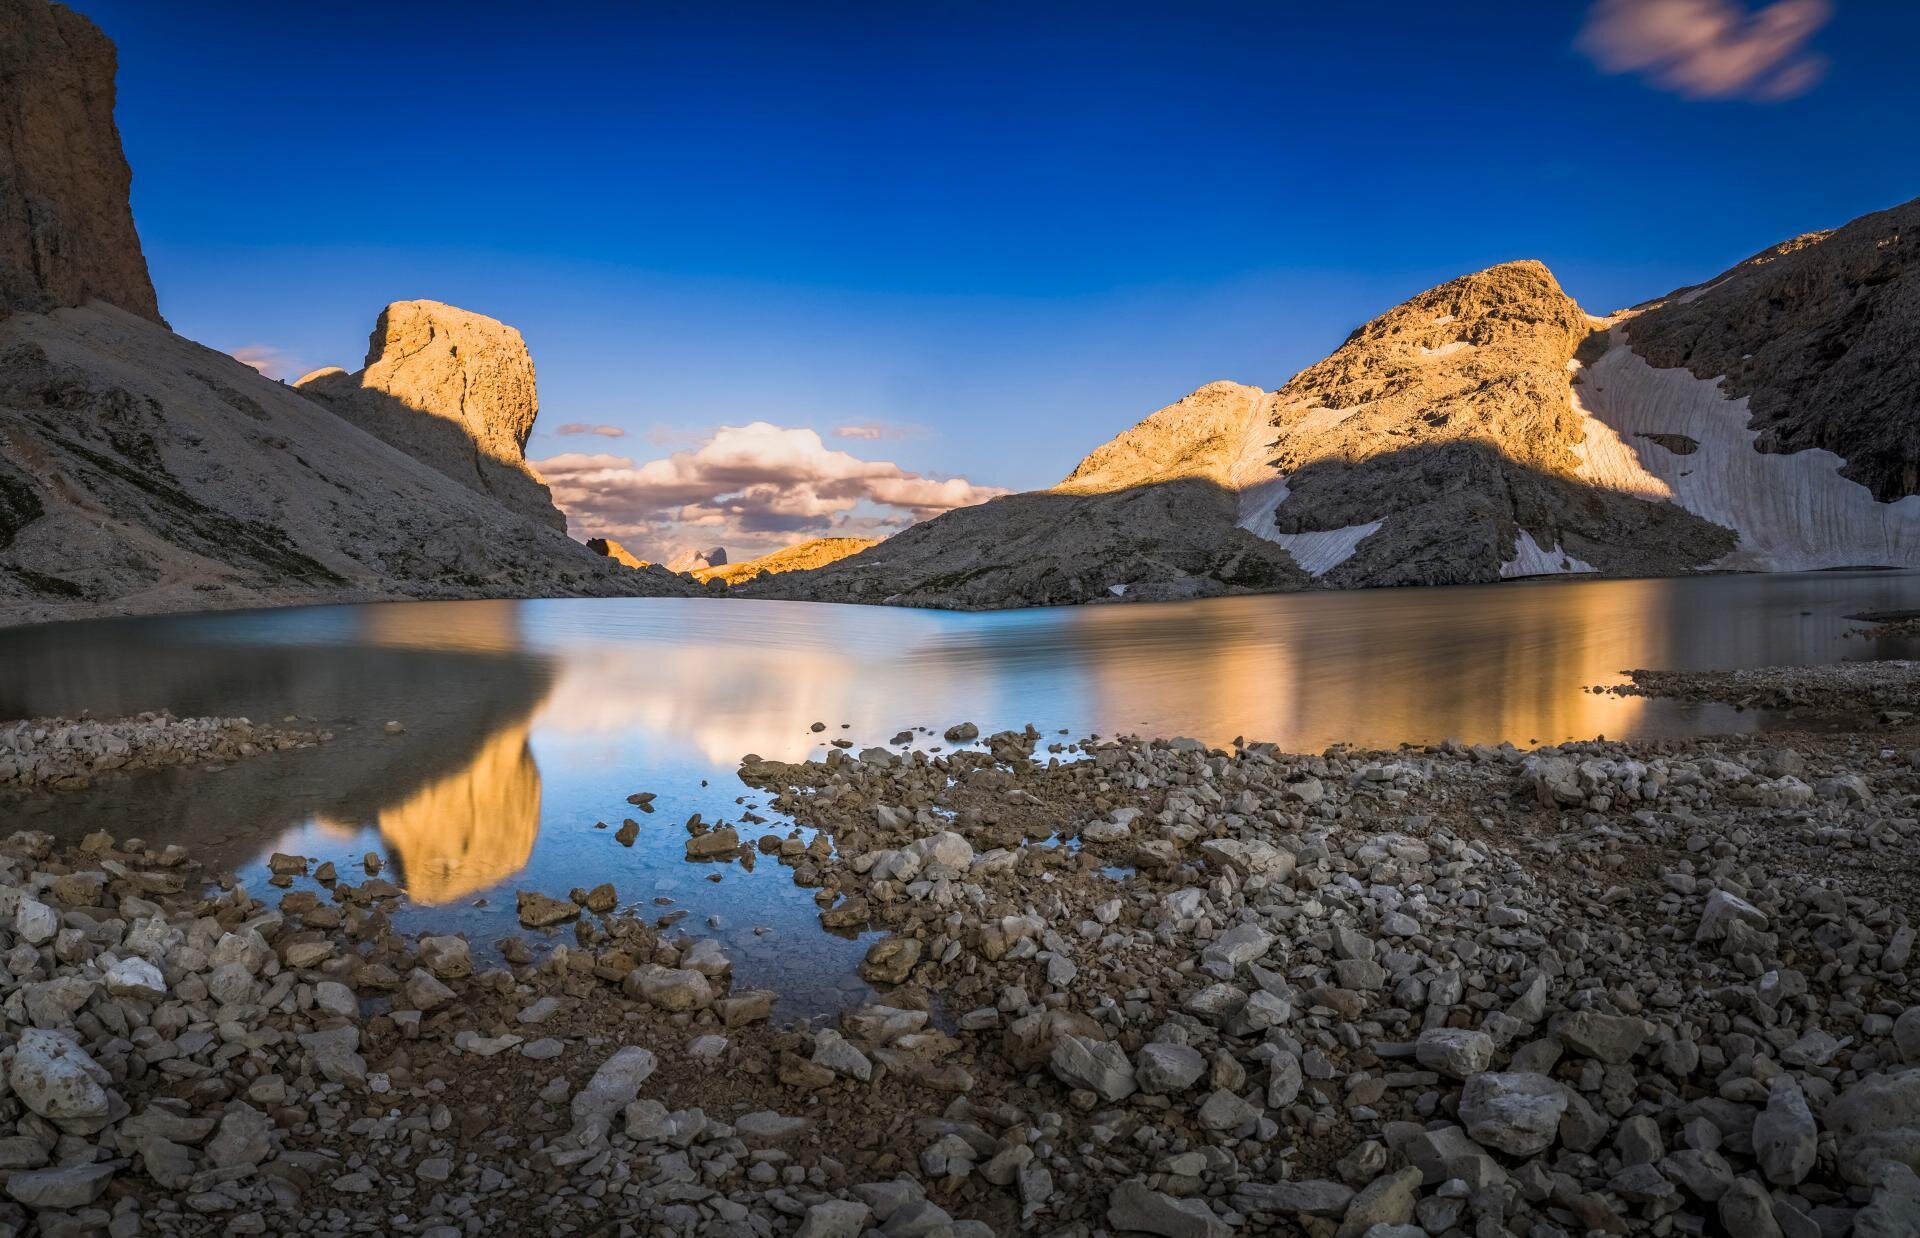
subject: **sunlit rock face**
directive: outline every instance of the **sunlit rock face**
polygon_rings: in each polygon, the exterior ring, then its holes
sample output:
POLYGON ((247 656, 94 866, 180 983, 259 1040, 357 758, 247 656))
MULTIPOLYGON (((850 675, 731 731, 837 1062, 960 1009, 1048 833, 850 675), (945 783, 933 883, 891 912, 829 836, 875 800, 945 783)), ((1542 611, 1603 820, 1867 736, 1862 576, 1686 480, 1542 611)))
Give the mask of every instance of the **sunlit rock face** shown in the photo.
POLYGON ((704 582, 718 580, 730 586, 740 584, 763 575, 806 570, 824 566, 879 545, 881 539, 842 537, 826 537, 812 539, 739 563, 724 563, 695 570, 695 577, 704 582))
POLYGON ((129 205, 130 174, 114 119, 116 58, 114 44, 82 15, 44 0, 0 0, 0 317, 11 311, 41 311, 102 300, 157 323, 162 321, 129 205))
POLYGON ((728 554, 722 546, 710 548, 686 550, 670 559, 666 565, 668 570, 676 572, 697 572, 708 568, 725 566, 728 562, 728 554))
POLYGON ((625 566, 638 569, 649 565, 631 553, 618 541, 602 538, 589 538, 586 543, 590 549, 625 566))
POLYGON ((422 905, 438 905, 465 899, 512 876, 527 864, 539 832, 542 782, 528 742, 530 723, 523 721, 490 734, 467 766, 425 785, 376 815, 381 836, 398 862, 411 900, 422 905))
POLYGON ((351 375, 336 367, 313 371, 295 385, 347 419, 457 481, 536 521, 564 531, 566 523, 544 483, 525 461, 524 449, 538 412, 535 370, 524 340, 517 330, 489 317, 430 300, 391 303, 381 314, 372 334, 364 368, 351 375))

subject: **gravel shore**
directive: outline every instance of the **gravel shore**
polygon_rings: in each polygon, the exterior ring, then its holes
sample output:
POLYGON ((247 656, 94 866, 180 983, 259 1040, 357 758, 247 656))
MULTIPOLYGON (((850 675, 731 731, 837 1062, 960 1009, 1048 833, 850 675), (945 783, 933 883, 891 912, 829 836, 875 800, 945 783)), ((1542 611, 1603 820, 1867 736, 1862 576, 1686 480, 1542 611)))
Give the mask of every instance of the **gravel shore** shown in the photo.
POLYGON ((66 791, 82 789, 102 774, 231 761, 263 752, 308 745, 331 737, 322 732, 255 723, 245 718, 196 717, 177 718, 163 711, 110 720, 39 718, 0 723, 0 788, 66 791))
MULTIPOLYGON (((690 860, 787 865, 832 931, 881 930, 861 969, 886 997, 828 1020, 776 1026, 770 993, 733 990, 725 951, 686 922, 664 927, 641 890, 522 891, 524 933, 483 951, 456 937, 399 935, 388 919, 404 894, 378 871, 320 872, 328 890, 249 891, 171 848, 96 835, 74 850, 27 832, 1 843, 0 1110, 0 1232, 489 1234, 527 1226, 554 1233, 769 1235, 1314 1235, 1318 1238, 1590 1234, 1888 1235, 1920 1232, 1920 989, 1912 959, 1920 808, 1920 730, 1863 718, 1852 729, 1714 740, 1283 753, 1256 743, 1217 751, 1191 740, 1048 742, 1029 729, 941 755, 874 747, 801 765, 745 759, 742 779, 804 828, 766 832, 750 807, 736 822, 689 822, 690 860)), ((281 855, 271 867, 285 881, 310 864, 281 855)))
POLYGON ((1665 671, 1635 670, 1627 672, 1632 683, 1599 689, 1619 695, 1633 695, 1730 704, 1743 708, 1778 710, 1803 710, 1811 713, 1854 718, 1866 711, 1890 711, 1904 718, 1920 708, 1920 662, 1891 660, 1841 663, 1806 667, 1782 667, 1727 671, 1665 671))

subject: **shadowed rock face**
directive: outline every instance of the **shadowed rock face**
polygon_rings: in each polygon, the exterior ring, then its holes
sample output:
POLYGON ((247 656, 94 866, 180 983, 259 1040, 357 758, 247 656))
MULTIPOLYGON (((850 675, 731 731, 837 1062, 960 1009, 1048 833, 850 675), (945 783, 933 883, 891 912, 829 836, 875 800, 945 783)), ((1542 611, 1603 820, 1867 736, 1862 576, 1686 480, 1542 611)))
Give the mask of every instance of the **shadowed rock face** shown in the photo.
POLYGON ((1228 382, 1212 383, 1143 420, 1090 454, 1054 489, 948 513, 837 564, 748 585, 749 595, 979 608, 1115 599, 1133 600, 1298 588, 1460 583, 1548 573, 1661 574, 1701 567, 1732 549, 1733 534, 1669 502, 1589 485, 1580 475, 1585 422, 1571 400, 1575 352, 1599 329, 1538 262, 1515 262, 1463 277, 1412 298, 1356 330, 1340 349, 1275 392, 1228 382))
POLYGON ((11 311, 41 311, 100 299, 156 322, 162 321, 128 202, 131 176, 114 120, 116 58, 113 43, 85 17, 45 0, 0 0, 0 317, 11 311))
POLYGON ((428 299, 392 303, 382 312, 372 334, 364 369, 350 375, 335 367, 305 375, 294 385, 347 419, 461 483, 540 523, 565 530, 566 518, 553 504, 549 490, 525 461, 524 448, 539 410, 534 365, 520 332, 496 320, 428 299))
POLYGON ((1768 249, 1702 285, 1677 292, 1636 314, 1629 329, 1634 350, 1657 368, 1683 367, 1702 380, 1719 379, 1728 397, 1749 396, 1750 423, 1761 451, 1788 453, 1823 447, 1847 461, 1841 474, 1868 487, 1882 503, 1920 492, 1920 198, 1828 231, 1802 236, 1768 249))
POLYGON ((656 568, 634 572, 594 553, 554 527, 528 520, 236 361, 118 309, 97 303, 86 307, 0 318, 0 621, 363 599, 686 594, 686 583, 656 568))

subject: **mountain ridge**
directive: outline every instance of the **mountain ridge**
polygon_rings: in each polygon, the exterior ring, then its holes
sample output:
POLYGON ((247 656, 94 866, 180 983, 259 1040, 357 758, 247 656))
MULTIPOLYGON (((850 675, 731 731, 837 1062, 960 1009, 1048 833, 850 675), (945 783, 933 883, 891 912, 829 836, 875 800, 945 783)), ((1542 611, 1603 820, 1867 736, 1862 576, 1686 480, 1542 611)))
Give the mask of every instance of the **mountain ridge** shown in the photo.
POLYGON ((1504 262, 1422 291, 1356 328, 1339 347, 1271 392, 1224 380, 1207 384, 1097 446, 1055 487, 944 514, 838 563, 748 585, 751 596, 976 608, 1199 596, 1276 589, 1488 582, 1537 575, 1668 575, 1705 570, 1920 564, 1920 375, 1920 264, 1909 261, 1920 218, 1920 200, 1778 244, 1715 278, 1606 318, 1586 313, 1536 260, 1504 262), (1017 564, 1010 548, 1034 552, 1026 511, 1043 496, 1066 501, 1052 517, 1079 532, 1069 553, 1017 564), (1142 496, 1169 486, 1186 486, 1197 505, 1183 528, 1153 520, 1142 496), (1282 553, 1250 576, 1242 572, 1245 544, 1249 532, 1282 553), (1806 358, 1840 332, 1851 367, 1820 367, 1806 358), (1706 373, 1737 346, 1743 378, 1706 373), (1860 396, 1869 372, 1890 385, 1872 401, 1860 396), (1128 505, 1134 512, 1089 535, 1090 528, 1128 505), (1822 330, 1821 313, 1837 305, 1841 319, 1822 330), (1865 483, 1900 492, 1883 504, 1865 483), (1821 395, 1810 414, 1796 391, 1821 395))

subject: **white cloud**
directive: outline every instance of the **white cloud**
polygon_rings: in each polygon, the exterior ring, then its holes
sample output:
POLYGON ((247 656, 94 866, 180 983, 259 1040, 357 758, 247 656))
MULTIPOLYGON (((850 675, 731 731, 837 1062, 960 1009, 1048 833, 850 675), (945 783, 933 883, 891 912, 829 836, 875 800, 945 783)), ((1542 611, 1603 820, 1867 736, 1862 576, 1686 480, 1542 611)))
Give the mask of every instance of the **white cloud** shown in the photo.
POLYGON ((838 425, 832 431, 833 438, 876 441, 881 440, 918 438, 923 437, 925 432, 919 427, 883 422, 864 422, 838 425))
POLYGON ((1691 98, 1745 98, 1775 100, 1801 95, 1816 85, 1825 72, 1826 58, 1808 50, 1807 42, 1832 16, 1831 0, 1778 0, 1751 11, 1739 0, 1596 0, 1576 45, 1607 73, 1638 73, 1661 87, 1691 98))
POLYGON ((269 378, 284 380, 304 373, 304 368, 296 359, 277 347, 266 345, 246 345, 232 351, 231 356, 269 378))
POLYGON ((575 422, 561 424, 556 431, 557 435, 566 436, 591 435, 612 438, 624 438, 627 432, 622 428, 610 425, 599 425, 575 422))
POLYGON ((690 544, 723 545, 737 558, 828 533, 873 535, 957 507, 979 503, 1007 491, 958 479, 936 479, 913 473, 892 462, 867 460, 827 446, 815 430, 757 422, 721 428, 695 447, 641 463, 609 453, 564 453, 534 462, 577 532, 649 545, 655 558, 690 544))

